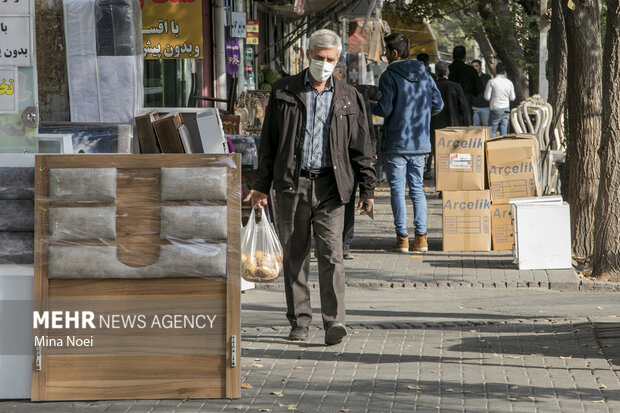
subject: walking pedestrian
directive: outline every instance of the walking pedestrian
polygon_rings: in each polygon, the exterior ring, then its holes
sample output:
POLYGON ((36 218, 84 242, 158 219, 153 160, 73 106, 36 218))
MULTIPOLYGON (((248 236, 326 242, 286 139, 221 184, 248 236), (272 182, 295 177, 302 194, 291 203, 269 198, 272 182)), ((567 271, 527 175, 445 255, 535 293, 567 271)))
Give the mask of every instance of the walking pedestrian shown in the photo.
POLYGON ((310 36, 307 54, 311 66, 298 74, 279 80, 274 84, 265 115, 259 150, 258 178, 251 193, 252 202, 257 208, 266 205, 269 191, 272 186, 276 193, 277 227, 283 250, 283 267, 288 320, 292 328, 288 338, 295 341, 306 340, 312 316, 308 279, 310 267, 311 238, 314 231, 317 255, 323 326, 325 330, 325 345, 338 344, 347 333, 345 326, 344 273, 342 239, 344 204, 351 199, 354 177, 359 181, 360 199, 358 207, 363 215, 372 209, 376 176, 372 165, 370 141, 363 99, 355 89, 331 75, 343 49, 339 36, 331 30, 323 29, 315 32, 310 36))
POLYGON ((491 136, 494 137, 499 126, 500 135, 504 135, 507 133, 510 110, 510 101, 514 101, 516 97, 513 83, 505 77, 506 71, 506 66, 501 62, 496 65, 496 76, 488 82, 484 94, 485 99, 489 101, 490 111, 490 116, 491 136))
POLYGON ((419 251, 428 251, 426 219, 427 215, 427 208, 423 185, 423 176, 425 164, 425 155, 430 152, 430 122, 431 116, 441 111, 443 104, 440 93, 431 77, 426 70, 422 62, 415 60, 408 60, 409 40, 404 34, 394 33, 385 38, 387 58, 390 63, 387 69, 381 76, 379 82, 379 90, 382 95, 378 102, 371 105, 373 113, 384 118, 382 141, 382 150, 384 165, 391 193, 391 202, 396 232, 396 242, 391 248, 398 252, 419 251), (409 186, 409 195, 413 203, 415 234, 413 242, 409 247, 405 193, 405 184, 409 186))
POLYGON ((472 106, 473 97, 484 91, 482 87, 481 81, 475 69, 471 66, 465 63, 466 55, 466 50, 464 46, 456 46, 453 50, 453 62, 449 67, 450 74, 449 76, 449 80, 459 83, 463 89, 469 105, 472 106))
POLYGON ((430 135, 431 143, 431 151, 427 158, 424 179, 431 179, 431 167, 434 153, 435 137, 435 130, 453 126, 471 126, 471 118, 469 106, 461 86, 457 83, 449 80, 449 63, 440 61, 436 65, 436 73, 438 77, 436 84, 441 94, 444 106, 441 112, 431 117, 431 131, 430 135))
MULTIPOLYGON (((358 185, 357 179, 355 179, 353 190, 350 200, 345 206, 343 234, 343 258, 346 260, 353 260, 354 256, 351 251, 351 245, 354 237, 354 233, 356 209, 356 196, 358 185)), ((380 95, 376 86, 372 85, 364 85, 358 84, 353 86, 362 96, 365 104, 369 133, 371 141, 373 163, 376 159, 376 155, 375 151, 376 145, 376 134, 374 128, 370 106, 370 102, 379 99, 380 95)), ((346 83, 346 78, 347 66, 345 60, 342 56, 338 62, 334 71, 333 76, 346 83)))
POLYGON ((473 115, 473 126, 489 126, 489 117, 490 113, 489 104, 484 97, 484 93, 487 84, 490 79, 490 76, 482 71, 482 62, 477 59, 472 61, 472 66, 477 72, 481 82, 482 90, 480 93, 473 97, 472 101, 473 115))

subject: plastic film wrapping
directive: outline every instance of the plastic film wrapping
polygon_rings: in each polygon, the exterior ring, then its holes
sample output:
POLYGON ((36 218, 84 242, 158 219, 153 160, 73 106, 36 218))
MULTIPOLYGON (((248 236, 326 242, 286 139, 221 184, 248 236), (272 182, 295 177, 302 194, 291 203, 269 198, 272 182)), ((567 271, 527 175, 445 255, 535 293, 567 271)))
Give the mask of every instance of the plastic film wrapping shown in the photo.
POLYGON ((130 122, 137 114, 143 103, 143 68, 140 6, 138 0, 64 0, 65 32, 72 120, 82 122, 130 122))
POLYGON ((127 155, 39 157, 45 160, 35 171, 39 182, 36 208, 40 211, 41 221, 38 226, 47 249, 45 254, 49 279, 103 279, 135 279, 193 277, 206 278, 226 278, 229 270, 239 264, 240 220, 240 178, 239 155, 127 155))
POLYGON ((0 264, 33 264, 34 236, 34 165, 32 156, 17 154, 6 155, 0 160, 0 164, 12 166, 0 166, 0 264))
POLYGON ((116 239, 116 207, 95 207, 91 208, 77 207, 69 208, 49 208, 49 224, 50 240, 55 241, 66 240, 71 241, 93 239, 116 239))

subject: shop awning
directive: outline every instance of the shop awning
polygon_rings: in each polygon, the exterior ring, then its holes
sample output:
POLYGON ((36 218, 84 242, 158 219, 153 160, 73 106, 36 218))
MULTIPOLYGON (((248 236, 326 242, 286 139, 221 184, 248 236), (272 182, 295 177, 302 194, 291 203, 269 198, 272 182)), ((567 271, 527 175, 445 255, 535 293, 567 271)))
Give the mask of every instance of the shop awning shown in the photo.
POLYGON ((402 33, 406 35, 410 42, 410 47, 409 58, 415 58, 420 53, 427 53, 430 57, 430 61, 434 63, 440 60, 436 39, 429 24, 424 22, 411 23, 400 20, 398 16, 385 13, 383 17, 388 23, 392 33, 402 33))

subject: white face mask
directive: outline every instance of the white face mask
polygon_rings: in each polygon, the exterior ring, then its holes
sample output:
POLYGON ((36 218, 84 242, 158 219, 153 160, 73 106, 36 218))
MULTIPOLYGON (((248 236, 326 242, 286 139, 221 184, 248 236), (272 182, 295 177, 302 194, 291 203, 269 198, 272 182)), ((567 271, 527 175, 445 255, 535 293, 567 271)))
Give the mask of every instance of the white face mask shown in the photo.
POLYGON ((322 82, 327 80, 332 74, 335 68, 335 64, 332 64, 324 61, 320 61, 315 59, 311 59, 310 68, 309 66, 310 73, 315 80, 322 82))

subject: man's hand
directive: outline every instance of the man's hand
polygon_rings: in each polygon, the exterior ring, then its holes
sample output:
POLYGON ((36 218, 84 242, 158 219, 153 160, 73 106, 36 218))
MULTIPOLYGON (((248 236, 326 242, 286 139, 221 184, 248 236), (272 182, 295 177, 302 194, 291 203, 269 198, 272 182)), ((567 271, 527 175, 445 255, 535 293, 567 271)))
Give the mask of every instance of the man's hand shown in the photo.
POLYGON ((374 203, 374 199, 372 198, 361 198, 358 204, 357 209, 360 210, 360 214, 363 215, 369 213, 372 209, 374 203))
POLYGON ((268 195, 256 190, 251 190, 249 194, 244 198, 244 202, 247 202, 251 200, 252 206, 255 208, 262 209, 262 207, 267 205, 268 201, 268 195))

